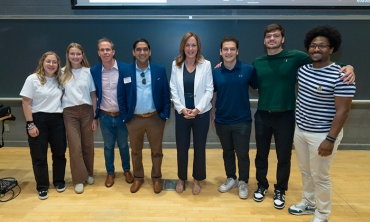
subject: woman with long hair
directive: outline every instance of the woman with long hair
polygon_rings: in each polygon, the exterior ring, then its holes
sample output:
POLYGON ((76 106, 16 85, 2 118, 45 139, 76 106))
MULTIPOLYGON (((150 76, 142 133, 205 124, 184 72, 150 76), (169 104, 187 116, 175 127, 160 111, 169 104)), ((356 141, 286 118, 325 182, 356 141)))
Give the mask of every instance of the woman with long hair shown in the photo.
POLYGON ((192 192, 194 195, 198 195, 201 189, 199 181, 206 179, 206 168, 205 149, 210 120, 209 110, 212 108, 211 101, 213 94, 213 83, 211 63, 202 57, 202 49, 199 37, 194 33, 188 31, 183 37, 180 43, 180 53, 172 63, 172 67, 170 84, 172 100, 174 104, 176 119, 175 125, 176 129, 176 138, 178 169, 178 175, 179 179, 176 186, 177 193, 182 193, 187 179, 188 159, 188 152, 190 145, 190 139, 191 131, 193 131, 193 143, 194 151, 193 172, 192 176, 194 177, 192 192))
POLYGON ((94 183, 93 171, 94 157, 94 145, 93 130, 97 130, 97 120, 94 119, 94 115, 97 103, 94 83, 90 71, 89 65, 83 49, 81 45, 77 43, 72 43, 67 47, 66 54, 66 65, 62 70, 62 83, 64 87, 64 95, 62 99, 62 105, 64 109, 63 113, 68 142, 72 180, 74 185, 74 189, 77 194, 83 193, 84 189, 84 183, 90 184, 94 183))
POLYGON ((21 91, 23 111, 27 122, 26 126, 34 175, 36 182, 36 187, 39 199, 43 200, 48 198, 49 178, 47 158, 48 144, 50 144, 53 164, 53 184, 58 192, 63 192, 66 188, 64 179, 65 175, 66 157, 65 159, 66 143, 65 126, 64 126, 61 102, 62 93, 60 59, 54 52, 47 52, 42 55, 39 61, 36 71, 27 78, 21 91))

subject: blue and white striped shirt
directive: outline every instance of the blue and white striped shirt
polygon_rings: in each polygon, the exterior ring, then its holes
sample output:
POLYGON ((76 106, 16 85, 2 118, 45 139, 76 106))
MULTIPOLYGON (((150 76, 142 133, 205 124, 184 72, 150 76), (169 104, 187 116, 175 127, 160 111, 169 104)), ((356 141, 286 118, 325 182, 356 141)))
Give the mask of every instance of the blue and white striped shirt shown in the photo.
POLYGON ((322 133, 329 132, 332 124, 333 119, 336 113, 334 97, 353 97, 356 90, 355 84, 350 84, 348 85, 339 78, 344 74, 339 72, 341 67, 333 62, 331 65, 321 68, 313 68, 311 64, 303 65, 298 71, 298 93, 296 111, 296 121, 299 128, 306 131, 318 133, 322 133))

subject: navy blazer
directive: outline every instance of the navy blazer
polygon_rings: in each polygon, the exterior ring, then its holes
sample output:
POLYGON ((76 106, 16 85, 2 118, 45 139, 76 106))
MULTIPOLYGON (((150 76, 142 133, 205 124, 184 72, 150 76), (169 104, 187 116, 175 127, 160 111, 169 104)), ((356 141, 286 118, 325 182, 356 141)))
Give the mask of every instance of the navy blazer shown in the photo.
MULTIPOLYGON (((97 103, 97 107, 95 111, 96 114, 95 117, 96 120, 99 116, 100 105, 102 100, 102 63, 98 64, 98 65, 91 67, 90 71, 93 78, 96 89, 96 94, 98 99, 97 103)), ((117 61, 117 63, 119 75, 120 77, 122 70, 123 66, 127 65, 126 63, 117 61)), ((118 90, 120 83, 123 83, 120 81, 118 81, 117 86, 117 98, 118 96, 118 90)))
MULTIPOLYGON (((122 72, 120 72, 118 88, 118 101, 120 112, 121 117, 125 123, 129 122, 132 118, 137 102, 136 70, 136 62, 134 62, 125 66, 124 65, 122 72), (126 77, 126 83, 123 81, 126 77)), ((151 63, 150 62, 151 79, 153 100, 154 102, 155 108, 160 118, 165 121, 169 118, 170 114, 170 109, 171 105, 170 96, 169 85, 165 68, 163 66, 151 63)))

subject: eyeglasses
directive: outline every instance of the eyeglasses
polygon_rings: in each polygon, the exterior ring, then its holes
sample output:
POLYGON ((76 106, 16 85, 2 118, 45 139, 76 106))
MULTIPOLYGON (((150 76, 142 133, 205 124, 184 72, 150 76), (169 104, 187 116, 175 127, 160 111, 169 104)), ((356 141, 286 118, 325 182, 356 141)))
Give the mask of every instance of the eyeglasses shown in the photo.
POLYGON ((310 43, 309 48, 314 49, 316 49, 316 47, 320 49, 326 49, 324 48, 331 46, 328 44, 317 44, 319 45, 315 44, 311 44, 310 43))
POLYGON ((142 80, 142 84, 146 84, 145 74, 143 71, 140 75, 143 79, 142 80))
POLYGON ((45 63, 50 64, 57 65, 58 64, 57 61, 51 60, 45 60, 45 63))

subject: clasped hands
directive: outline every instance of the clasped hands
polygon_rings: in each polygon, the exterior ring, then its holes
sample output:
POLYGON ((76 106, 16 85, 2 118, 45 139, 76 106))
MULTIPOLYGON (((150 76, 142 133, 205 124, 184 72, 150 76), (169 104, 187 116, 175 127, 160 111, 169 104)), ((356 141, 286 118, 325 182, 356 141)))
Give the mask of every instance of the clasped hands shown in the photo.
POLYGON ((184 116, 184 118, 189 119, 191 119, 195 118, 196 115, 199 114, 200 111, 196 108, 192 109, 184 108, 183 110, 182 108, 182 112, 184 116))

